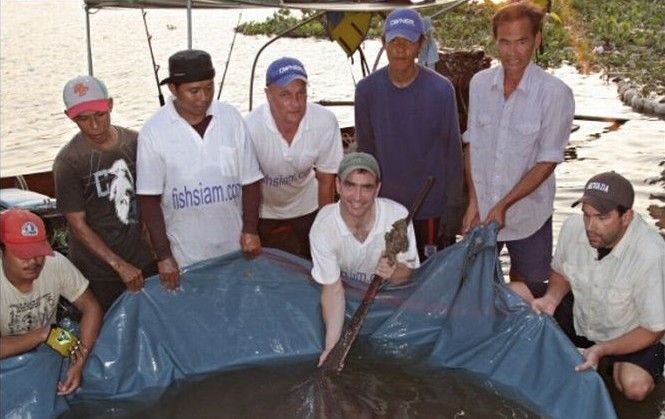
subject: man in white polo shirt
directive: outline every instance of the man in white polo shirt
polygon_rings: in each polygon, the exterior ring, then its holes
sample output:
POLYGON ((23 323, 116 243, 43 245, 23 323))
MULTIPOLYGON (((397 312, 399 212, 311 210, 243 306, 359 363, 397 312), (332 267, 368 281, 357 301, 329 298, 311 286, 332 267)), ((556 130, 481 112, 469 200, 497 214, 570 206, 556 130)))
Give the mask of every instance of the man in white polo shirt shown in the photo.
POLYGON ((641 401, 654 389, 655 382, 662 379, 664 358, 665 328, 665 240, 632 209, 634 193, 631 183, 615 172, 605 172, 592 177, 586 184, 584 194, 573 206, 582 203, 582 215, 571 215, 562 226, 553 260, 549 283, 533 293, 541 298, 535 299, 523 283, 511 284, 514 289, 528 300, 536 312, 553 315, 576 347, 585 348, 582 354, 585 360, 577 369, 596 368, 601 358, 607 359, 616 388, 630 400, 641 401))
POLYGON ((260 252, 261 245, 257 230, 261 173, 243 118, 235 108, 228 104, 213 100, 215 71, 208 53, 198 50, 183 50, 169 57, 169 77, 161 82, 168 85, 172 98, 146 122, 139 133, 137 156, 137 192, 141 206, 142 218, 148 229, 157 258, 160 278, 165 287, 172 290, 179 286, 179 268, 203 260, 241 249, 250 257, 260 252))
POLYGON ((365 288, 370 284, 373 275, 377 274, 393 285, 398 285, 407 282, 412 270, 419 266, 418 252, 412 223, 408 228, 408 251, 397 254, 397 263, 392 264, 385 256, 385 234, 390 231, 394 222, 406 217, 409 211, 400 204, 387 198, 377 198, 381 186, 379 165, 374 157, 366 153, 350 153, 344 157, 339 166, 336 188, 340 198, 339 202, 325 206, 319 212, 310 231, 311 252, 313 261, 312 276, 322 286, 321 301, 323 318, 326 327, 325 348, 319 359, 319 366, 323 363, 331 350, 340 338, 344 320, 345 302, 344 285, 365 288))
POLYGON ((275 247, 310 259, 308 234, 318 209, 333 202, 335 175, 343 154, 339 126, 334 114, 322 106, 307 102, 307 74, 302 63, 295 58, 283 57, 271 63, 267 70, 265 93, 268 101, 246 116, 246 121, 264 177, 262 184, 262 200, 260 208, 259 235, 264 246, 275 247), (292 240, 285 240, 284 229, 291 234, 292 240))

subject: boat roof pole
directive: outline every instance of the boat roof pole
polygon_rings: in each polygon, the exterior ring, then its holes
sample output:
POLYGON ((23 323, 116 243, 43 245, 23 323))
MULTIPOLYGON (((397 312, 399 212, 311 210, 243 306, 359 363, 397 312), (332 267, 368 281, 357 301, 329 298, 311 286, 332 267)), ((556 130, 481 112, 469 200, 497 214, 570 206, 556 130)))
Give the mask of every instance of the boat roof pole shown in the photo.
POLYGON ((253 88, 255 72, 258 59, 261 54, 265 48, 280 38, 300 27, 314 20, 319 18, 326 13, 325 11, 321 11, 302 21, 290 28, 277 35, 272 39, 270 40, 260 48, 256 55, 252 66, 250 78, 249 95, 249 111, 251 111, 253 107, 253 88))
POLYGON ((93 70, 92 51, 91 45, 90 26, 90 18, 89 7, 86 5, 84 8, 86 16, 86 35, 87 51, 88 73, 92 77, 94 74, 93 70))
POLYGON ((192 49, 192 0, 187 0, 187 15, 188 37, 188 49, 192 49))

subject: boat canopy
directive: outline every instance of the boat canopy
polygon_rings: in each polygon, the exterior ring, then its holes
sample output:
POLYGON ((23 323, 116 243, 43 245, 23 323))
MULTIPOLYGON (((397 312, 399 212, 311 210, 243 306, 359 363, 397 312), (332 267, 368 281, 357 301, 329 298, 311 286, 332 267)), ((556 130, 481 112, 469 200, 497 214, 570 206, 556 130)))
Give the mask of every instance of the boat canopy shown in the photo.
POLYGON ((403 7, 418 8, 449 5, 456 3, 463 3, 469 0, 430 0, 409 2, 391 1, 364 1, 342 0, 326 0, 322 1, 308 0, 200 0, 84 0, 87 9, 115 8, 157 8, 172 9, 176 8, 183 9, 187 8, 200 9, 240 8, 253 7, 309 9, 324 11, 357 11, 374 12, 387 11, 397 8, 403 7))
POLYGON ((193 8, 199 9, 204 8, 214 9, 227 8, 234 8, 249 7, 239 3, 238 1, 230 0, 84 0, 85 6, 90 9, 115 8, 152 8, 175 9, 183 9, 188 7, 188 3, 193 8))

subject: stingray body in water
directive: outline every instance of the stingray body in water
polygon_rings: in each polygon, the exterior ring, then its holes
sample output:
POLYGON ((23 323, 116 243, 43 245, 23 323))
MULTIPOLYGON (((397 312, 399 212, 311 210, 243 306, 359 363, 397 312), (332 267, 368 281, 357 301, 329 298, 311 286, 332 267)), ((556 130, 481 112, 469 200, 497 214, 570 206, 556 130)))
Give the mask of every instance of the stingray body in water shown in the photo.
POLYGON ((451 370, 421 371, 406 365, 396 365, 396 360, 376 360, 354 348, 343 374, 324 377, 320 380, 313 380, 314 360, 302 363, 227 372, 175 382, 161 397, 151 401, 98 401, 75 405, 61 419, 88 417, 124 417, 145 419, 194 418, 200 419, 275 418, 301 419, 374 418, 482 418, 539 418, 537 413, 509 398, 510 394, 492 382, 465 371, 451 370))

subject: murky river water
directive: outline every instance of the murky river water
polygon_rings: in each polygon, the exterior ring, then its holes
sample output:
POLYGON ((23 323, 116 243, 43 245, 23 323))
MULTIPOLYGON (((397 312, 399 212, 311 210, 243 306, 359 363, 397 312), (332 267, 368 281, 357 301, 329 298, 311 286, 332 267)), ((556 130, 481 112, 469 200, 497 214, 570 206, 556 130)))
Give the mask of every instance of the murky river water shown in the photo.
MULTIPOLYGON (((75 131, 75 126, 63 115, 62 86, 70 77, 87 73, 84 12, 79 0, 3 0, 0 10, 0 172, 2 176, 48 170, 56 153, 75 131)), ((664 206, 664 184, 647 181, 659 176, 665 160, 665 121, 636 114, 616 100, 616 87, 601 80, 597 75, 581 76, 570 66, 554 71, 574 90, 578 114, 622 117, 630 120, 617 130, 609 130, 610 123, 577 121, 581 128, 572 135, 570 144, 574 157, 557 167, 558 185, 554 217, 555 238, 564 218, 576 211, 569 205, 580 196, 586 179, 601 171, 616 170, 633 182, 636 190, 635 209, 649 219, 648 206, 664 206)), ((94 69, 96 75, 105 81, 115 101, 113 122, 137 129, 158 107, 156 88, 141 13, 137 10, 104 10, 91 16, 94 69)), ((390 400, 410 405, 413 418, 416 412, 449 412, 436 417, 495 417, 505 407, 507 417, 529 417, 529 413, 502 399, 491 400, 495 391, 482 382, 470 385, 465 377, 447 374, 445 379, 399 374, 392 370, 371 373, 359 365, 350 369, 366 391, 385 401, 396 414, 386 417, 400 417, 399 407, 390 400), (487 402, 490 412, 485 411, 478 398, 487 402)), ((248 417, 241 404, 233 404, 244 397, 278 397, 272 387, 287 388, 308 374, 311 368, 288 368, 289 375, 276 370, 251 371, 243 378, 234 373, 174 386, 156 409, 140 415, 151 417, 248 417), (214 400, 214 410, 208 401, 200 409, 196 400, 214 400)), ((285 55, 300 57, 310 74, 309 94, 312 100, 353 100, 354 82, 361 77, 359 66, 348 61, 337 44, 326 41, 284 39, 270 46, 258 61, 254 92, 254 105, 264 102, 262 90, 264 70, 273 59, 285 55)), ((194 11, 194 47, 207 50, 212 54, 220 81, 233 36, 231 29, 242 12, 242 21, 263 19, 275 10, 228 10, 224 11, 194 11)), ((267 41, 267 37, 247 37, 239 35, 236 40, 221 97, 244 112, 248 111, 250 70, 256 52, 267 41)), ((159 73, 160 79, 166 77, 168 56, 177 50, 186 48, 186 19, 183 11, 150 10, 147 17, 157 63, 163 66, 159 73)), ((352 108, 333 108, 343 126, 353 124, 352 108)), ((367 41, 366 50, 371 63, 379 47, 377 41, 367 41)), ((255 417, 264 416, 257 409, 255 417)))

